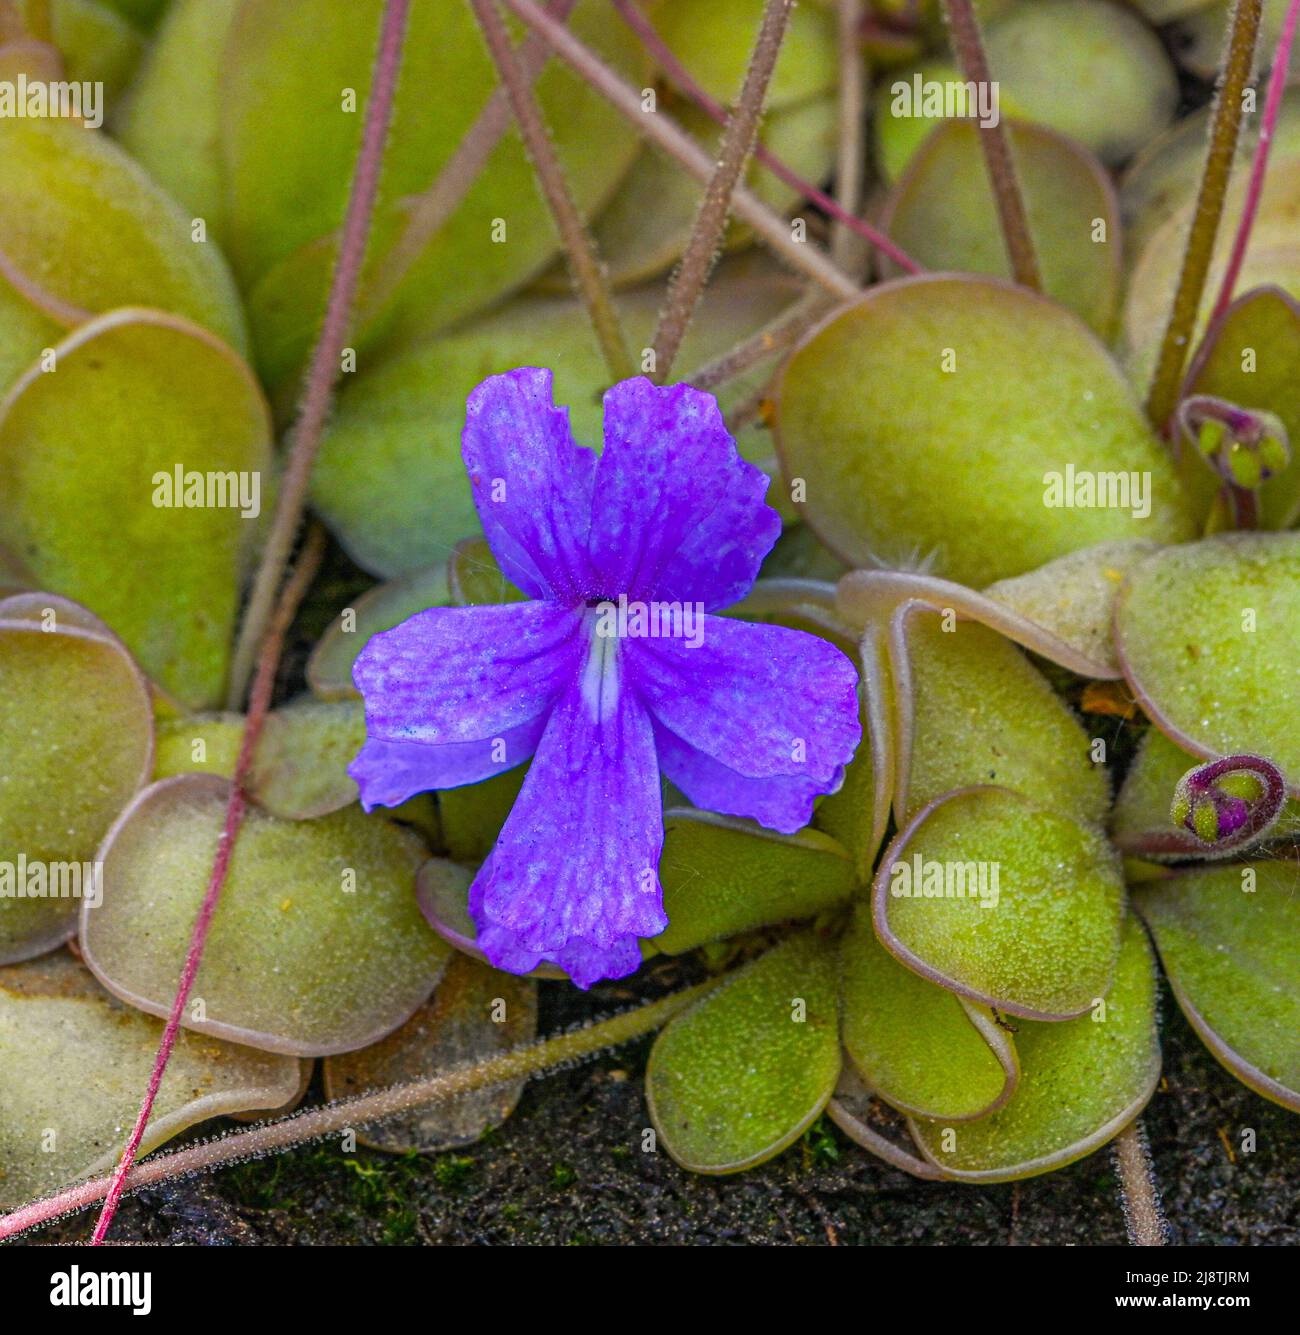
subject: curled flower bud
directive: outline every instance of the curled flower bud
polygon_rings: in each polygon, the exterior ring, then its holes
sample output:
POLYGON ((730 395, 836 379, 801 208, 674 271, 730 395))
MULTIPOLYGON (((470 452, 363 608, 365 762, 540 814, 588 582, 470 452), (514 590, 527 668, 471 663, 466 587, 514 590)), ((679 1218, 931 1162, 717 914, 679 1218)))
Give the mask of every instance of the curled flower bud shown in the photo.
POLYGON ((1245 409, 1212 395, 1192 395, 1182 401, 1177 414, 1180 430, 1225 482, 1237 488, 1252 491, 1290 464, 1291 454, 1287 430, 1281 419, 1271 412, 1245 409))

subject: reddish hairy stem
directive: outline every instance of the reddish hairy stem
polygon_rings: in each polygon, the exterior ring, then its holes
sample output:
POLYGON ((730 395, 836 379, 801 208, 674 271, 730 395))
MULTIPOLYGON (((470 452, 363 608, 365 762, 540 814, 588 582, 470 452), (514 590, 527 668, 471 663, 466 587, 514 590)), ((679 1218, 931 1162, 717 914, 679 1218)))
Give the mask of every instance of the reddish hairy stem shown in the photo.
POLYGON ((1285 90, 1290 57, 1300 11, 1300 0, 1290 0, 1274 55, 1258 141, 1254 155, 1244 208, 1238 226, 1229 260, 1210 319, 1211 326, 1223 314, 1231 303, 1260 204, 1273 139, 1285 90))
POLYGON ((235 767, 225 819, 205 894, 195 921, 180 978, 137 1118, 109 1183, 104 1204, 92 1238, 92 1246, 101 1244, 111 1223, 148 1122, 180 1029, 182 1016, 200 966, 208 932, 227 877, 234 844, 246 814, 247 798, 244 788, 269 707, 284 638, 298 606, 318 567, 324 550, 324 530, 314 524, 291 578, 286 584, 270 624, 251 693, 249 711, 235 767))
POLYGON ((516 55, 495 0, 469 0, 507 94, 538 184, 550 211, 566 253, 572 280, 587 310, 610 376, 617 382, 633 375, 633 365, 605 276, 592 239, 574 202, 532 89, 531 82, 516 55))
POLYGON ((733 194, 755 143, 770 80, 781 48, 793 0, 766 0, 761 25, 734 113, 726 121, 715 173, 708 182, 679 266, 671 282, 667 305, 661 315, 653 340, 655 380, 661 382, 667 378, 719 252, 733 194))
MULTIPOLYGON (((1004 240, 1015 282, 1036 291, 1041 290, 1041 277, 1024 201, 1005 127, 999 117, 994 125, 980 125, 980 139, 1000 220, 1004 240)), ((956 53, 966 79, 987 88, 992 82, 972 0, 945 0, 945 9, 956 53)))
MULTIPOLYGON (((511 122, 510 100, 504 87, 497 87, 429 188, 409 198, 409 216, 396 242, 377 267, 358 303, 358 323, 365 324, 382 310, 419 258, 427 244, 463 202, 511 122)), ((550 46, 536 33, 530 31, 516 51, 527 84, 532 85, 550 59, 550 46)), ((546 12, 561 23, 566 22, 577 0, 549 0, 546 12)))
MULTIPOLYGON (((312 1139, 371 1123, 432 1102, 449 1100, 508 1081, 540 1074, 652 1032, 708 994, 726 979, 721 975, 603 1020, 467 1065, 458 1066, 412 1083, 386 1087, 208 1141, 156 1156, 136 1166, 125 1180, 128 1191, 257 1155, 283 1150, 312 1139)), ((94 1203, 109 1191, 110 1179, 102 1177, 69 1188, 0 1217, 0 1241, 94 1203)))
POLYGON ((339 250, 332 278, 323 325, 312 356, 290 441, 288 463, 282 479, 274 515, 236 645, 227 697, 227 707, 238 710, 291 552, 305 506, 308 484, 337 380, 370 229, 399 70, 410 0, 386 0, 362 139, 349 194, 339 250))
POLYGON ((367 242, 399 69, 410 0, 386 0, 361 146, 351 186, 339 254, 333 274, 324 324, 316 345, 269 536, 253 588, 232 667, 229 702, 237 707, 256 653, 257 673, 236 766, 224 825, 206 892, 194 925, 176 993, 139 1114, 110 1183, 91 1244, 100 1245, 110 1225, 149 1118, 177 1036, 183 1011, 196 977, 246 807, 243 786, 269 705, 285 633, 323 551, 323 533, 313 529, 294 575, 280 588, 304 507, 308 482, 337 376, 367 242))
MULTIPOLYGON (((640 94, 561 24, 557 24, 534 0, 504 0, 514 14, 545 37, 556 54, 642 133, 699 180, 707 184, 716 169, 716 161, 700 144, 662 113, 646 113, 640 94)), ((839 300, 856 298, 862 289, 843 274, 820 247, 794 239, 789 224, 743 186, 737 185, 732 201, 734 210, 775 251, 794 268, 806 274, 839 300)))
POLYGON ((1242 93, 1250 78, 1263 0, 1236 0, 1230 17, 1226 59, 1211 123, 1209 145, 1183 261, 1146 406, 1149 419, 1158 431, 1165 432, 1176 406, 1189 344, 1194 330, 1222 216, 1242 119, 1242 93))
MULTIPOLYGON (((914 274, 923 272, 923 268, 885 234, 846 210, 833 198, 800 176, 761 143, 755 145, 754 156, 779 179, 823 210, 833 219, 860 236, 906 272, 914 274)), ((614 8, 636 34, 675 87, 718 124, 723 125, 727 119, 726 109, 712 98, 692 77, 650 23, 631 0, 611 0, 614 8)))

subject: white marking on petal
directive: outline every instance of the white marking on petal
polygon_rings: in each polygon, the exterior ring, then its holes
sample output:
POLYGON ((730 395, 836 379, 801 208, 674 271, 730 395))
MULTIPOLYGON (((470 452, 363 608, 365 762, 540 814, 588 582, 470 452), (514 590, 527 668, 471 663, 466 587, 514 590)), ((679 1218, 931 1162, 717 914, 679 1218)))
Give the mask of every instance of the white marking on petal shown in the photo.
POLYGON ((598 722, 610 719, 616 714, 621 685, 620 640, 617 634, 610 634, 609 618, 602 609, 613 604, 605 604, 600 607, 588 609, 584 617, 586 631, 589 638, 589 650, 582 672, 581 691, 584 704, 591 718, 598 722))

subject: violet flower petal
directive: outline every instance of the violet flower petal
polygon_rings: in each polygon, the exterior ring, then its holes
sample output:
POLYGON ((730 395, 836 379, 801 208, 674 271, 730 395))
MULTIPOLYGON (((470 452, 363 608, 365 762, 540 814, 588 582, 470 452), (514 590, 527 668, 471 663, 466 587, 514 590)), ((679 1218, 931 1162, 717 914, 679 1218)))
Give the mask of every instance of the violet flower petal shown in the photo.
POLYGON ((655 736, 659 765, 663 776, 677 786, 695 806, 718 813, 751 819, 780 833, 793 834, 809 823, 816 797, 839 788, 845 771, 840 765, 828 785, 806 776, 748 778, 686 743, 674 733, 656 721, 655 736))
POLYGON ((533 598, 551 597, 574 603, 599 595, 586 551, 596 454, 573 442, 566 408, 552 404, 552 372, 541 368, 521 368, 483 380, 469 395, 461 449, 484 534, 504 574, 533 598))
POLYGON ((548 715, 544 713, 516 728, 503 730, 498 736, 467 742, 430 745, 424 743, 368 740, 348 767, 348 774, 357 782, 363 807, 369 812, 376 806, 396 807, 417 794, 473 784, 502 773, 527 760, 533 754, 545 728, 548 715))
POLYGON ((365 701, 367 742, 348 770, 361 788, 363 805, 396 804, 416 792, 476 782, 526 759, 534 750, 553 703, 574 678, 582 661, 581 614, 550 601, 486 607, 436 608, 416 614, 395 628, 372 636, 354 663, 353 678, 365 701))
POLYGON ((695 801, 715 809, 748 816, 789 833, 807 820, 814 796, 837 787, 861 737, 856 690, 858 676, 850 660, 829 641, 788 628, 706 615, 703 619, 701 642, 694 647, 684 638, 627 641, 627 675, 657 722, 666 772, 695 801), (740 784, 729 793, 721 770, 700 762, 688 763, 680 747, 664 737, 664 731, 718 766, 748 780, 782 780, 781 792, 740 784))
POLYGON ((703 604, 705 611, 726 607, 746 596, 782 527, 778 513, 763 502, 770 481, 762 471, 740 458, 714 397, 683 384, 659 388, 643 377, 617 383, 604 395, 604 448, 596 472, 590 536, 591 561, 602 578, 601 596, 644 600, 661 599, 703 604))
POLYGON ((662 803, 651 720, 632 691, 621 688, 617 646, 601 674, 600 648, 594 645, 582 674, 555 707, 519 795, 494 848, 471 887, 469 909, 478 929, 478 942, 492 962, 513 971, 524 961, 550 960, 564 968, 579 986, 588 987, 600 978, 625 976, 641 963, 636 939, 657 935, 667 924, 657 870, 663 840, 662 803))

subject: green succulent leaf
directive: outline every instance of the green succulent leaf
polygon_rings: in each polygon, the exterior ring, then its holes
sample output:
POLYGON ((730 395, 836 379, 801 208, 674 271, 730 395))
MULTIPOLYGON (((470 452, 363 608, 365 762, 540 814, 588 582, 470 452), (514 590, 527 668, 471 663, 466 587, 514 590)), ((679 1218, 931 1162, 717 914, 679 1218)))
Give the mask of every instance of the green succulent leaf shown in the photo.
POLYGON ((0 471, 6 502, 0 513, 0 543, 18 555, 38 583, 83 603, 115 629, 151 677, 189 708, 213 706, 224 686, 243 572, 258 537, 258 519, 236 505, 183 504, 195 478, 198 498, 207 499, 210 482, 257 484, 259 514, 268 515, 273 497, 269 417, 260 390, 243 362, 209 333, 175 317, 142 310, 118 310, 85 324, 55 348, 57 372, 28 371, 0 404, 0 471))
POLYGON ((1017 647, 977 621, 945 620, 941 614, 918 608, 906 621, 907 677, 900 681, 911 726, 910 744, 904 734, 904 758, 896 806, 901 820, 953 789, 986 783, 1010 789, 1088 822, 1100 824, 1110 802, 1106 769, 1090 759, 1090 739, 1079 721, 1017 647))
MULTIPOLYGON (((125 1131, 134 1120, 155 1059, 163 1029, 162 1022, 118 1001, 100 987, 88 970, 62 951, 24 964, 0 968, 0 1077, 4 1114, 0 1121, 0 1208, 11 1209, 114 1166, 125 1131)), ((277 1108, 292 1098, 299 1084, 299 1063, 294 1059, 182 1031, 178 1037, 139 1150, 142 1156, 193 1124, 242 1110, 277 1108)))
MULTIPOLYGON (((1118 201, 1105 169, 1082 145, 1042 125, 1012 123, 1008 128, 1046 293, 1075 312, 1102 337, 1110 336, 1118 313, 1122 272, 1122 236, 1118 201)), ((880 227, 923 267, 938 271, 961 271, 1007 277, 1012 276, 980 140, 981 130, 975 121, 941 122, 914 155, 886 203, 880 227)))
MULTIPOLYGON (((308 0, 287 8, 277 0, 244 0, 232 24, 222 63, 220 140, 230 250, 249 296, 259 367, 273 386, 288 377, 304 359, 319 325, 360 134, 381 0, 308 0)), ((557 236, 518 136, 506 134, 458 208, 421 244, 392 301, 379 300, 378 322, 363 320, 357 341, 362 354, 376 332, 406 343, 483 308, 536 275, 558 251, 557 236)), ((435 4, 412 8, 360 304, 369 311, 382 265, 496 86, 495 72, 468 4, 435 4)), ((555 60, 537 80, 537 94, 575 202, 588 214, 605 202, 638 150, 636 132, 606 101, 555 60)), ((594 0, 581 0, 568 25, 626 75, 639 79, 645 64, 635 37, 594 0)))
POLYGON ((1300 678, 1300 534, 1232 533, 1159 551, 1131 570, 1115 609, 1117 643, 1129 684, 1151 718, 1174 742, 1202 758, 1249 752, 1266 756, 1284 771, 1292 795, 1300 791, 1300 730, 1295 712, 1279 704, 1296 699, 1300 678))
POLYGON ((1291 861, 1266 861, 1237 866, 1219 866, 1189 872, 1136 889, 1133 904, 1151 929, 1163 966, 1182 1011, 1215 1057, 1235 1076, 1259 1094, 1300 1112, 1300 1000, 1296 987, 1296 947, 1300 937, 1300 869, 1291 861))
POLYGON ((810 918, 848 903, 857 882, 853 866, 845 850, 826 834, 810 829, 791 835, 780 835, 750 822, 690 809, 675 809, 665 812, 665 837, 659 871, 669 925, 652 943, 665 954, 679 954, 703 944, 790 919, 810 918))
POLYGON ((112 140, 71 120, 0 118, 0 245, 6 276, 34 306, 65 326, 117 307, 144 306, 169 312, 200 324, 242 353, 246 346, 244 319, 234 284, 216 244, 194 240, 191 218, 112 140))
POLYGON ((329 814, 358 801, 358 788, 346 769, 366 741, 364 709, 359 700, 322 701, 302 695, 268 714, 249 776, 250 793, 262 808, 270 814, 292 820, 306 820, 329 814))
MULTIPOLYGON (((433 996, 402 1026, 380 1042, 354 1052, 327 1057, 323 1063, 325 1094, 333 1100, 433 1076, 443 1071, 485 1060, 533 1042, 537 1032, 536 983, 492 969, 462 955, 453 955, 433 996)), ((523 1077, 451 1100, 440 1100, 360 1130, 357 1139, 373 1147, 394 1153, 433 1152, 470 1144, 511 1116, 524 1087, 523 1077)))
POLYGON ((1113 984, 1091 1014, 1065 1022, 1017 1021, 1014 1038, 1021 1065, 1021 1077, 1015 1093, 1006 1105, 983 1119, 954 1125, 936 1120, 912 1119, 912 1135, 925 1157, 954 1179, 978 1183, 1009 1181, 1047 1172, 1077 1160, 1107 1142, 1136 1117, 1153 1093, 1161 1069, 1155 1010, 1156 981, 1153 955, 1142 928, 1131 918, 1126 922, 1113 984))
POLYGON ((884 945, 910 969, 970 999, 1027 1018, 1057 1020, 1082 1014, 1108 990, 1118 954, 1123 913, 1123 885, 1118 857, 1098 829, 1004 788, 985 787, 960 790, 930 804, 901 832, 883 858, 873 889, 874 925, 884 945))
POLYGON ((693 1171, 718 1174, 734 1172, 766 1161, 792 1144, 823 1110, 835 1087, 840 1067, 835 949, 831 943, 809 932, 788 940, 731 976, 716 990, 669 1023, 652 1048, 646 1078, 646 1094, 652 1120, 673 1160, 693 1171))
POLYGON ((148 778, 153 748, 153 717, 146 683, 122 644, 86 610, 52 595, 35 592, 0 600, 0 880, 19 877, 20 862, 26 869, 22 883, 0 888, 0 964, 41 954, 73 934, 78 906, 68 886, 93 894, 95 850, 119 810, 148 778), (49 898, 56 876, 64 892, 49 898))
POLYGON ((1009 1027, 1001 1027, 993 1011, 970 1002, 904 968, 877 940, 867 906, 860 905, 841 942, 841 999, 843 1044, 860 1076, 876 1094, 903 1111, 949 1120, 964 1120, 985 1115, 1011 1097, 1020 1071, 1009 1027))
POLYGON ((127 101, 115 121, 115 132, 125 148, 180 204, 205 221, 208 236, 221 242, 225 233, 225 205, 220 148, 221 78, 227 36, 241 0, 172 0, 131 84, 127 101))
MULTIPOLYGON (((342 1052, 374 1042, 407 1020, 435 986, 450 952, 421 919, 412 889, 424 852, 416 835, 354 806, 314 821, 282 821, 250 807, 234 852, 219 914, 214 919, 184 1022, 194 1030, 271 1051, 306 1056, 342 1052)), ((205 890, 225 813, 229 784, 213 775, 184 775, 150 786, 124 812, 102 846, 104 897, 102 906, 82 909, 81 946, 87 963, 111 992, 150 1014, 167 1015, 196 913, 205 890)))
POLYGON ((933 275, 880 284, 830 318, 797 349, 785 367, 778 390, 774 428, 783 474, 805 482, 802 515, 826 544, 852 565, 907 565, 910 553, 937 553, 936 573, 974 588, 1025 572, 1070 552, 1105 541, 1138 538, 1169 542, 1193 536, 1185 497, 1165 452, 1151 433, 1130 388, 1104 349, 1076 316, 1039 295, 988 278, 933 275), (1068 479, 1117 472, 1149 478, 1149 515, 1134 495, 1131 508, 1076 508, 1068 479), (977 485, 953 487, 953 477, 978 477, 977 485))

